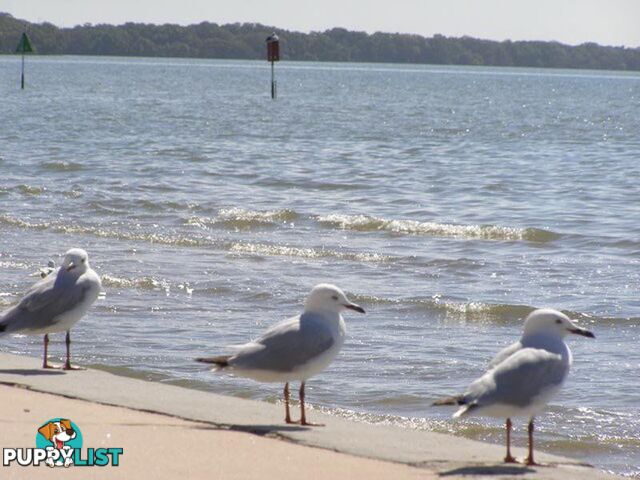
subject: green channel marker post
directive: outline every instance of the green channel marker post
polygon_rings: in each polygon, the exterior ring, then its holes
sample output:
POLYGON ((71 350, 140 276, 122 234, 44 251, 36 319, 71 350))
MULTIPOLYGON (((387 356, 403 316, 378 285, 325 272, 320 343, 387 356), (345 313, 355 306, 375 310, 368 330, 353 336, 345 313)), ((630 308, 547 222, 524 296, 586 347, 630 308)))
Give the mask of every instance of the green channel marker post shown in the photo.
POLYGON ((25 66, 25 53, 33 53, 33 49, 30 42, 29 38, 25 32, 23 32, 15 53, 22 53, 21 84, 21 89, 24 89, 25 85, 24 64, 25 66))

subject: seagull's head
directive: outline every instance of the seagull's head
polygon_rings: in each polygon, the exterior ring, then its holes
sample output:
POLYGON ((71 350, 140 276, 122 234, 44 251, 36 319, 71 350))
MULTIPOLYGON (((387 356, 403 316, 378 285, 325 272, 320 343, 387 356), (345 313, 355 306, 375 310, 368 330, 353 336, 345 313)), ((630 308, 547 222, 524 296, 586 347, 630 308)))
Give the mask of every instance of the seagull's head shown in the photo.
POLYGON ((312 289, 305 302, 305 312, 316 311, 328 311, 338 313, 346 309, 350 309, 360 313, 365 313, 364 309, 358 305, 349 301, 343 291, 336 286, 329 284, 318 284, 312 289))
POLYGON ((79 275, 85 272, 89 268, 89 264, 88 255, 86 251, 82 249, 78 248, 72 248, 66 252, 63 262, 61 267, 68 272, 72 272, 79 275))
POLYGON ((525 336, 536 334, 545 334, 557 336, 562 338, 569 334, 574 334, 595 339, 595 335, 590 331, 580 327, 566 315, 559 311, 545 308, 546 309, 538 309, 529 314, 525 320, 524 331, 525 336))

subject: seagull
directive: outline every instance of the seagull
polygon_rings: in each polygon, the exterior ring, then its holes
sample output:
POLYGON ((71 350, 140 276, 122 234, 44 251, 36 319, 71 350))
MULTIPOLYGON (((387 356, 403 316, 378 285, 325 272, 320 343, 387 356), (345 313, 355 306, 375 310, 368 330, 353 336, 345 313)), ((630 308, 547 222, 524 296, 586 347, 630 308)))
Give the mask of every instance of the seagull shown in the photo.
POLYGON ((502 418, 506 418, 506 463, 517 463, 510 451, 511 417, 521 416, 529 418, 528 430, 529 444, 528 456, 524 462, 528 465, 537 465, 534 460, 533 449, 534 418, 560 389, 568 374, 572 360, 572 354, 564 340, 569 333, 591 338, 596 338, 593 333, 576 325, 573 320, 557 310, 549 309, 537 309, 529 314, 525 321, 523 334, 520 340, 499 352, 490 363, 487 372, 469 386, 464 394, 445 398, 437 401, 432 405, 460 405, 459 410, 452 416, 456 418, 471 415, 481 415, 502 418))
POLYGON ((316 425, 307 421, 305 413, 305 384, 308 379, 324 370, 333 360, 339 352, 344 342, 346 329, 341 313, 344 309, 350 309, 360 313, 365 313, 363 308, 349 301, 341 289, 331 284, 319 284, 312 289, 306 300, 302 314, 283 321, 270 328, 259 339, 234 347, 236 354, 195 359, 196 361, 214 365, 213 371, 226 370, 236 375, 264 382, 284 382, 285 422, 289 424, 316 425), (289 406, 289 382, 301 381, 299 393, 301 414, 300 421, 292 421, 289 406))
POLYGON ((99 295, 101 288, 100 278, 89 265, 88 254, 81 248, 72 248, 66 252, 61 267, 47 275, 30 289, 20 302, 0 315, 0 335, 11 333, 44 334, 44 351, 43 368, 55 368, 48 364, 48 334, 66 331, 66 361, 62 368, 66 370, 79 369, 70 363, 70 328, 81 319, 99 295))
POLYGON ((33 273, 29 276, 44 278, 46 277, 55 271, 57 271, 57 268, 55 263, 52 259, 47 262, 47 266, 39 268, 36 272, 33 273))

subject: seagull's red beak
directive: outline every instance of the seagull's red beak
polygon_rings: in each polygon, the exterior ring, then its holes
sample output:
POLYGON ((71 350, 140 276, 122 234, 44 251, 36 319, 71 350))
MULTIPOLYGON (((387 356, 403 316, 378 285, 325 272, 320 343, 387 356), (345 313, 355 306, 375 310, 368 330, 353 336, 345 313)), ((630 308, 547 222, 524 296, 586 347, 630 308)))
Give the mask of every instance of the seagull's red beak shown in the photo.
POLYGON ((344 308, 350 309, 363 314, 365 313, 365 310, 357 304, 350 303, 343 306, 346 307, 344 308))
POLYGON ((569 332, 578 335, 583 336, 589 338, 595 338, 595 335, 590 331, 582 328, 576 327, 577 328, 572 328, 568 329, 569 332))

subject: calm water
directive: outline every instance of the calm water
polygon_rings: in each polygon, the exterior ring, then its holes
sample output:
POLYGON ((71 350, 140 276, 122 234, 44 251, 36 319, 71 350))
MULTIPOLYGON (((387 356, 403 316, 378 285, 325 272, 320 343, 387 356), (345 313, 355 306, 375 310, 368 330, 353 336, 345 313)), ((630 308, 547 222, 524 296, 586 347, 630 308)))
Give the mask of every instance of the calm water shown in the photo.
MULTIPOLYGON (((277 402, 282 387, 208 373, 191 360, 255 336, 270 324, 300 310, 303 297, 316 282, 333 281, 367 309, 367 316, 347 315, 348 341, 332 367, 309 383, 309 397, 317 406, 340 415, 503 442, 501 423, 479 418, 464 423, 448 420, 452 410, 430 408, 433 398, 460 391, 481 373, 495 351, 519 337, 523 318, 533 307, 550 306, 569 312, 596 333, 598 340, 570 339, 575 364, 563 392, 539 419, 540 448, 594 463, 604 469, 640 477, 640 267, 640 75, 627 73, 409 66, 291 63, 277 65, 280 99, 270 101, 267 62, 59 57, 28 58, 26 91, 18 91, 19 58, 0 56, 0 306, 9 305, 37 279, 31 274, 71 246, 86 247, 107 293, 74 330, 76 360, 107 370, 223 393, 277 402)), ((1 338, 3 351, 40 355, 41 337, 1 338)), ((516 442, 525 444, 523 424, 519 421, 516 442)), ((52 351, 61 357, 65 347, 59 337, 52 351)))

